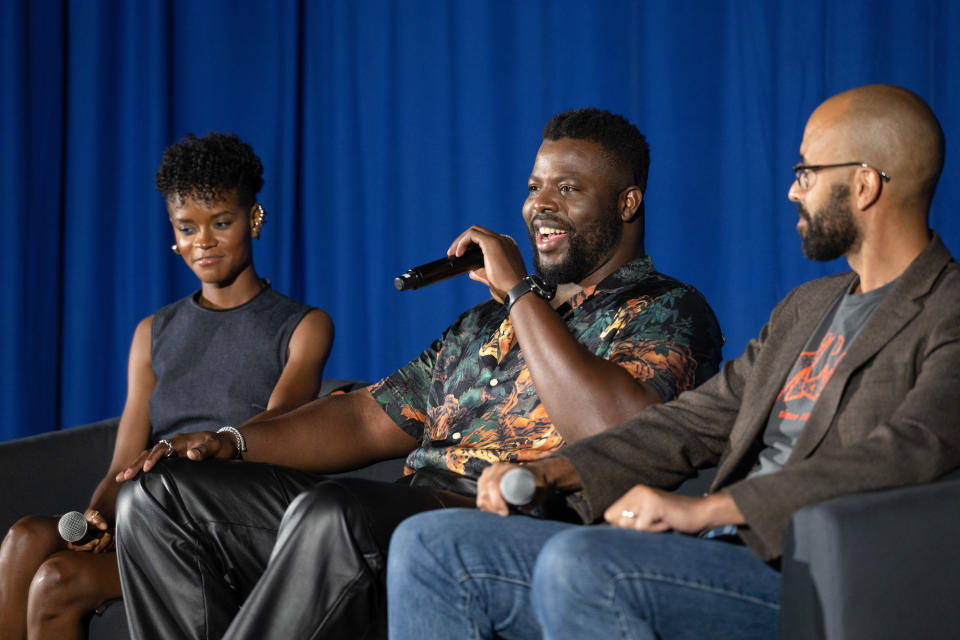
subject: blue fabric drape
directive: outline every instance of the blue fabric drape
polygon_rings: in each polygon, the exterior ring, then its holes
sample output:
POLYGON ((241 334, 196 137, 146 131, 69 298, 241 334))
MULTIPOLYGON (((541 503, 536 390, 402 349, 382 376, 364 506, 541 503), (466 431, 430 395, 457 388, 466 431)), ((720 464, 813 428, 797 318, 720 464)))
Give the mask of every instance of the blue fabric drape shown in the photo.
POLYGON ((483 287, 463 277, 412 293, 396 293, 391 280, 406 268, 441 256, 454 236, 473 223, 517 237, 531 263, 519 210, 542 127, 551 114, 571 107, 595 105, 627 115, 650 139, 652 163, 647 195, 647 247, 659 269, 699 286, 716 309, 727 338, 725 357, 736 357, 780 298, 801 281, 847 268, 842 260, 824 265, 807 262, 799 251, 795 207, 785 199, 806 117, 825 97, 855 85, 882 81, 912 88, 931 103, 948 135, 947 162, 934 204, 932 224, 954 250, 960 249, 960 223, 952 212, 960 123, 960 50, 948 36, 960 30, 960 5, 950 0, 809 2, 662 0, 647 1, 263 0, 0 0, 0 190, 3 206, 0 261, 8 285, 0 316, 0 440, 117 415, 123 407, 127 351, 136 322, 164 304, 196 290, 196 280, 169 248, 173 236, 152 177, 164 148, 187 132, 230 131, 249 141, 264 161, 266 183, 260 198, 270 215, 254 253, 258 269, 277 289, 331 312, 338 330, 327 376, 376 380, 419 354, 460 312, 488 295, 483 287))

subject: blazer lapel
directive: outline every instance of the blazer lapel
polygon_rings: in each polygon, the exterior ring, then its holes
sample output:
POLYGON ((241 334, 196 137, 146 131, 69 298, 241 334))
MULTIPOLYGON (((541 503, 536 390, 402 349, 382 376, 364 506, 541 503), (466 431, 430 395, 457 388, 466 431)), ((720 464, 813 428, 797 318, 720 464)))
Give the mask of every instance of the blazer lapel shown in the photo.
POLYGON ((772 327, 763 350, 759 355, 755 367, 755 371, 747 385, 736 422, 730 434, 730 448, 719 464, 713 484, 714 488, 721 486, 735 473, 746 456, 750 455, 756 441, 761 438, 774 403, 790 371, 810 335, 820 322, 838 296, 852 284, 855 275, 851 274, 845 278, 826 281, 821 284, 822 292, 811 295, 812 299, 828 301, 825 306, 814 309, 799 304, 793 307, 793 315, 780 320, 777 327, 772 327))
POLYGON ((900 277, 901 281, 895 285, 875 310, 826 385, 791 453, 790 460, 801 460, 813 452, 829 430, 850 377, 899 333, 921 310, 921 305, 916 301, 927 294, 949 259, 949 254, 935 233, 930 244, 900 277))
POLYGON ((894 296, 892 290, 876 309, 853 343, 824 389, 803 429, 798 437, 790 456, 790 460, 800 460, 812 453, 827 433, 835 415, 850 377, 855 372, 881 349, 906 325, 919 313, 920 307, 911 299, 906 300, 901 296, 894 296))

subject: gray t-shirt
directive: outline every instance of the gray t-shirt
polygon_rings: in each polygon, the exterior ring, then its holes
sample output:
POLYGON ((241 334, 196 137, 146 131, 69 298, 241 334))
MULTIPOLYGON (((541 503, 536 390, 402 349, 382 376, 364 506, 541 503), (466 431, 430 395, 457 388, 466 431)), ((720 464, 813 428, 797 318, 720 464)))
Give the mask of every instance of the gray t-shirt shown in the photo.
POLYGON ((759 454, 757 463, 747 477, 763 475, 779 471, 789 458, 795 443, 822 392, 851 345, 878 305, 893 286, 894 281, 864 294, 843 294, 835 303, 808 339, 772 408, 763 437, 764 447, 759 454))

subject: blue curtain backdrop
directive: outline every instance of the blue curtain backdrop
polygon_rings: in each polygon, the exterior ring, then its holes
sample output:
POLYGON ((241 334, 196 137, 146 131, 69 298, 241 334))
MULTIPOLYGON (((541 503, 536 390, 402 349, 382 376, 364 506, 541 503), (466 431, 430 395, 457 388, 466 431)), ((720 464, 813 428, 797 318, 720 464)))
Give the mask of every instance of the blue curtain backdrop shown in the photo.
POLYGON ((724 357, 736 357, 779 299, 801 281, 847 268, 843 261, 816 265, 803 259, 795 230, 796 208, 785 199, 806 117, 823 98, 855 85, 884 81, 912 88, 931 103, 947 133, 947 161, 931 220, 951 248, 960 251, 960 222, 954 211, 960 130, 960 49, 949 37, 960 32, 960 4, 952 1, 822 0, 487 1, 279 0, 0 0, 0 264, 6 283, 0 308, 0 440, 118 415, 124 400, 127 350, 137 320, 197 288, 196 279, 169 249, 173 236, 152 177, 164 148, 186 133, 235 132, 252 144, 264 162, 266 184, 260 197, 270 215, 254 253, 258 270, 278 289, 330 312, 338 330, 327 376, 375 380, 409 361, 467 307, 487 297, 486 289, 464 277, 409 294, 394 291, 392 277, 412 265, 439 257, 458 232, 474 222, 517 237, 530 260, 519 210, 542 127, 552 113, 593 104, 624 114, 649 136, 653 157, 646 206, 649 251, 659 269, 697 285, 714 305, 727 338, 724 357))

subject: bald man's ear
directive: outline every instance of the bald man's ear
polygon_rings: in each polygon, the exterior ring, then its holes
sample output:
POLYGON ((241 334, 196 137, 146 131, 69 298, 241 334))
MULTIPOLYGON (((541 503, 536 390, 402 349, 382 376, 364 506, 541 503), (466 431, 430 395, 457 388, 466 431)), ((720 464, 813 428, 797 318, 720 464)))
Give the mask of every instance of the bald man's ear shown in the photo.
POLYGON ((636 186, 630 186, 620 193, 618 207, 622 222, 631 222, 635 220, 638 214, 643 198, 643 192, 636 186))
POLYGON ((882 188, 882 179, 875 169, 865 167, 861 167, 856 171, 854 201, 858 209, 862 211, 867 209, 877 202, 880 196, 882 188))

